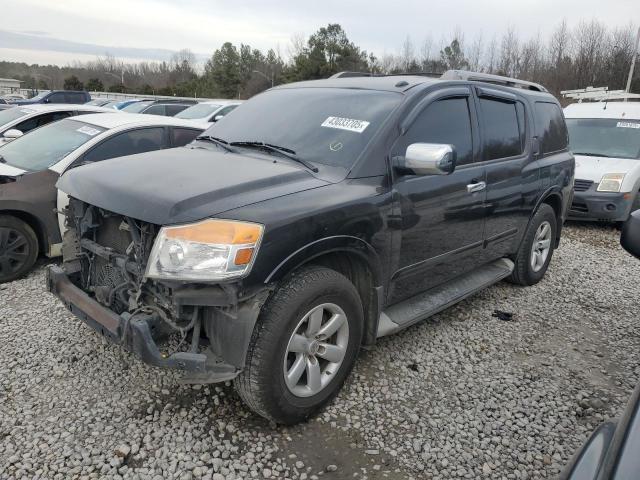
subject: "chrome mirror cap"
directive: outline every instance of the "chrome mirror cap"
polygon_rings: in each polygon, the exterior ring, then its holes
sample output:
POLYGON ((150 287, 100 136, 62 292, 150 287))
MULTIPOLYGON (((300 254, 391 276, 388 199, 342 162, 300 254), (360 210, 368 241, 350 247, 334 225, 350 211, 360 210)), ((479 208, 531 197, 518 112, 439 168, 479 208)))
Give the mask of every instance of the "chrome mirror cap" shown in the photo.
POLYGON ((454 171, 456 162, 456 153, 454 145, 444 144, 415 143, 408 146, 406 151, 403 168, 413 171, 415 175, 448 175, 454 171))

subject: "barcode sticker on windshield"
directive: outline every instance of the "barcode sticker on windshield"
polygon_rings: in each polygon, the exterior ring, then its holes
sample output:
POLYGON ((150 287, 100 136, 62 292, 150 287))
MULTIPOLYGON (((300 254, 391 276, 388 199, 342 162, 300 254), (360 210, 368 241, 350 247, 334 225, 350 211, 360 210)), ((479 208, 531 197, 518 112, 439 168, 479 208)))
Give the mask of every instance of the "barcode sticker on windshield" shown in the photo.
POLYGON ((87 126, 84 126, 76 130, 79 132, 90 136, 94 136, 100 133, 100 130, 95 129, 87 126))
POLYGON ((640 129, 640 123, 624 122, 617 122, 617 124, 616 126, 620 128, 629 128, 640 129))
POLYGON ((354 132, 358 133, 362 133, 368 126, 369 122, 361 120, 330 116, 320 125, 323 127, 340 129, 354 132))

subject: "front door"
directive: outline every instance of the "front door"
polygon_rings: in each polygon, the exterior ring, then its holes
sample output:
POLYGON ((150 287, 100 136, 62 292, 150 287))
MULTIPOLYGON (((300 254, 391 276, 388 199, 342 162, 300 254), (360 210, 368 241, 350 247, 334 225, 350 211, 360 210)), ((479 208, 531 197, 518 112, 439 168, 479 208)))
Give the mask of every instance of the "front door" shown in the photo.
POLYGON ((484 240, 486 168, 473 162, 478 155, 478 135, 475 125, 475 108, 469 87, 455 87, 448 96, 445 89, 417 115, 405 134, 400 137, 392 149, 392 155, 403 155, 408 145, 415 143, 453 144, 457 153, 457 166, 451 175, 396 175, 394 182, 394 192, 400 205, 401 225, 400 243, 388 303, 393 304, 462 274, 476 266, 484 240))

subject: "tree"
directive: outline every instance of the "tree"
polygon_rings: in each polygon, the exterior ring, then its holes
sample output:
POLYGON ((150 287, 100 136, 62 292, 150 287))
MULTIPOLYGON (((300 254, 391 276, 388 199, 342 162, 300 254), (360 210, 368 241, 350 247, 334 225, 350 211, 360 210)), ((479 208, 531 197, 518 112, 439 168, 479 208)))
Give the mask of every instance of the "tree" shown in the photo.
POLYGON ((77 76, 73 75, 70 76, 64 79, 64 83, 63 86, 64 90, 84 90, 84 86, 82 82, 79 80, 77 76))
POLYGON ((441 61, 442 61, 447 69, 463 69, 468 68, 469 65, 461 49, 459 41, 457 38, 454 38, 449 46, 447 46, 442 50, 440 52, 441 61))
POLYGON ((90 78, 87 83, 86 87, 88 91, 104 91, 104 85, 100 79, 96 78, 90 78))
POLYGON ((237 98, 241 82, 240 73, 240 56, 236 47, 229 42, 225 42, 220 49, 216 50, 205 66, 205 75, 214 82, 222 96, 226 98, 237 98))

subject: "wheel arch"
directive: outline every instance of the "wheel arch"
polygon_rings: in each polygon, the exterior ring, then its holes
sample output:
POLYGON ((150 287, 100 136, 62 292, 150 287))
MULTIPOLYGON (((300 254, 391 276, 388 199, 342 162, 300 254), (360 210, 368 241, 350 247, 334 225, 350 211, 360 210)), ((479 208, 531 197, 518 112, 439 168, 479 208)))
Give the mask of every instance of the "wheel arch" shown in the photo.
POLYGON ((381 262, 378 255, 370 244, 358 237, 346 236, 334 236, 315 241, 297 250, 279 264, 268 276, 264 283, 276 282, 292 272, 304 266, 317 265, 332 269, 342 274, 354 284, 360 296, 363 306, 364 324, 363 345, 374 345, 376 337, 378 320, 382 304, 383 295, 381 262))

